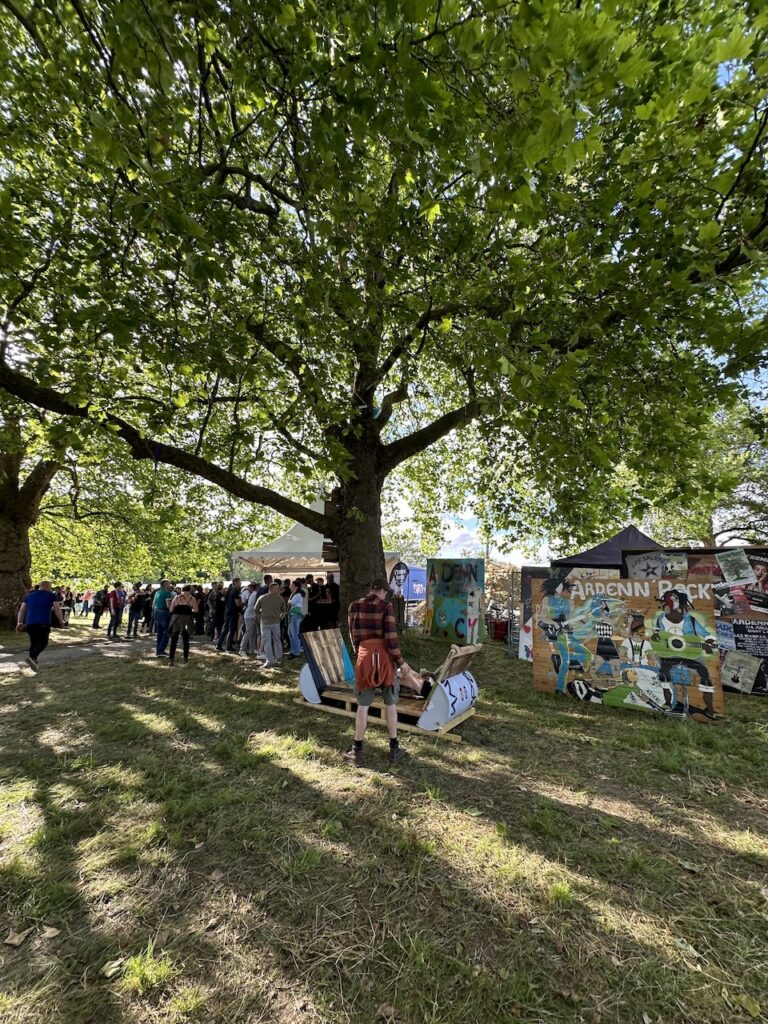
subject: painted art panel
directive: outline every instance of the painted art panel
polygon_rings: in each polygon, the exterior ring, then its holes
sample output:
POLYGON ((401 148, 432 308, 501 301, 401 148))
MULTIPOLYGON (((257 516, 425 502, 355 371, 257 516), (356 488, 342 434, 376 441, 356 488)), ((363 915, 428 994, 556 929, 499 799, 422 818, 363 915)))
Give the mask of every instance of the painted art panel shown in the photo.
POLYGON ((586 580, 549 578, 533 580, 534 688, 594 703, 680 718, 709 719, 722 715, 724 710, 711 582, 693 578, 681 580, 596 579, 586 580))
POLYGON ((450 640, 454 644, 472 644, 480 641, 484 632, 483 605, 485 574, 484 559, 429 559, 427 563, 427 589, 424 634, 450 640))

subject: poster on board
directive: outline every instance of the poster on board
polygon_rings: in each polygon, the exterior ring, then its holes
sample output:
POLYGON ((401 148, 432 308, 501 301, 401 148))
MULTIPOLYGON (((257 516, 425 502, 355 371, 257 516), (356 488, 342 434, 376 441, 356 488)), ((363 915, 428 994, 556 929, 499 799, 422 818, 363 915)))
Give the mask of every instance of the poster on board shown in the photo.
POLYGON ((722 687, 747 694, 751 694, 763 669, 763 659, 759 658, 734 650, 725 651, 721 672, 722 687))
POLYGON ((473 644, 482 640, 483 632, 484 559, 427 559, 427 582, 426 609, 424 621, 424 635, 440 637, 459 644, 473 644))
POLYGON ((711 583, 697 579, 661 580, 559 579, 533 579, 534 688, 544 692, 559 693, 584 701, 683 718, 711 719, 724 713, 711 583))

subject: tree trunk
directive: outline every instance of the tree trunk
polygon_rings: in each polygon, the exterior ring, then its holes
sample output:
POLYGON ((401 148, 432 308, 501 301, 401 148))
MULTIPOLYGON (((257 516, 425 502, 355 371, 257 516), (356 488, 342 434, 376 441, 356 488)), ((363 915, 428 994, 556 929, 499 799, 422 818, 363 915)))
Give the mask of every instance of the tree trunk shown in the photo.
POLYGON ((29 591, 31 584, 30 572, 31 562, 29 539, 30 522, 24 517, 19 517, 14 509, 5 506, 0 509, 0 630, 14 629, 19 606, 25 594, 29 591))
POLYGON ((355 478, 341 485, 334 495, 337 502, 337 510, 334 520, 333 531, 339 558, 341 597, 341 622, 346 622, 346 610, 350 602, 368 593, 372 580, 385 575, 385 566, 383 546, 381 535, 381 481, 377 478, 372 458, 362 458, 355 467, 355 478))
POLYGON ((15 628, 19 605, 31 586, 31 559, 29 533, 38 516, 40 503, 59 467, 58 463, 52 460, 41 460, 36 463, 21 486, 18 473, 22 458, 16 453, 0 453, 0 630, 15 628))

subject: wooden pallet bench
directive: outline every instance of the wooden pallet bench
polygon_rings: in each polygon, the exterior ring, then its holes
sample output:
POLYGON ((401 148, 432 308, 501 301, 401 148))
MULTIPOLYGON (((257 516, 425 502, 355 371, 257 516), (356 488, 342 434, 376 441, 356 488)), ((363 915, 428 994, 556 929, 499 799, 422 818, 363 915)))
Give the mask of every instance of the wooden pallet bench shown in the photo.
MULTIPOLYGON (((419 728, 416 724, 425 707, 425 700, 418 698, 401 697, 397 704, 398 722, 398 731, 414 733, 424 737, 434 737, 457 743, 462 741, 462 736, 451 731, 459 724, 476 714, 476 708, 472 707, 462 714, 451 720, 439 729, 427 731, 419 728)), ((357 705, 355 691, 348 687, 328 687, 321 693, 321 704, 311 704, 300 697, 293 700, 295 704, 307 708, 354 719, 356 715, 357 705)), ((370 707, 368 719, 369 723, 386 728, 385 710, 386 706, 381 698, 376 697, 370 707)))

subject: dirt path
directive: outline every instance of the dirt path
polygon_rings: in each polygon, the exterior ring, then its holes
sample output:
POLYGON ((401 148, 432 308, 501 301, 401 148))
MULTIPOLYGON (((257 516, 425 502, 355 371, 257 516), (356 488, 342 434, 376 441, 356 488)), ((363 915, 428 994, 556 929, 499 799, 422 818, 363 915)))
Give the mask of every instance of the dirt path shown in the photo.
MULTIPOLYGON (((155 637, 140 637, 136 640, 128 641, 124 639, 116 641, 109 640, 102 636, 97 636, 93 640, 69 645, 62 644, 50 645, 40 657, 39 671, 43 672, 50 667, 74 662, 84 658, 101 657, 110 658, 130 656, 141 656, 154 651, 155 637)), ((26 664, 26 647, 23 651, 0 649, 0 677, 11 675, 32 673, 26 664)))

